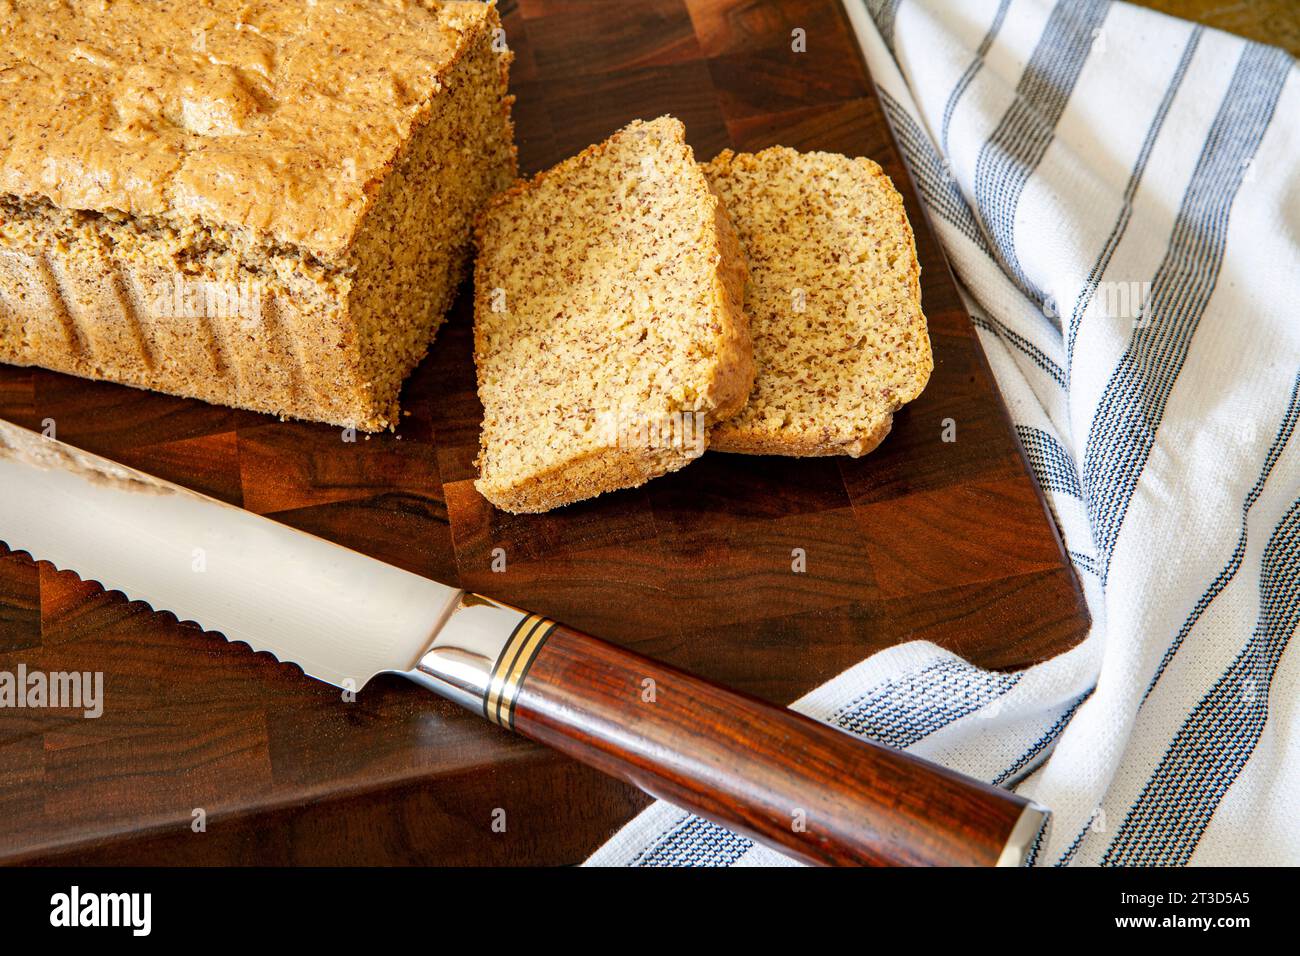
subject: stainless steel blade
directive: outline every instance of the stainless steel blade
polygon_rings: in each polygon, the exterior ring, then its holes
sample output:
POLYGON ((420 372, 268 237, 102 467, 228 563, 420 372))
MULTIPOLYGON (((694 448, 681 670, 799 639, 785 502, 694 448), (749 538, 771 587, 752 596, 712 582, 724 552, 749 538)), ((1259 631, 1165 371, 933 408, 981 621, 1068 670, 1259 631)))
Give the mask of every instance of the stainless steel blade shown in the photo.
POLYGON ((39 559, 196 623, 301 667, 308 675, 340 686, 359 688, 378 672, 412 670, 459 602, 462 592, 200 494, 0 420, 0 540, 39 559))

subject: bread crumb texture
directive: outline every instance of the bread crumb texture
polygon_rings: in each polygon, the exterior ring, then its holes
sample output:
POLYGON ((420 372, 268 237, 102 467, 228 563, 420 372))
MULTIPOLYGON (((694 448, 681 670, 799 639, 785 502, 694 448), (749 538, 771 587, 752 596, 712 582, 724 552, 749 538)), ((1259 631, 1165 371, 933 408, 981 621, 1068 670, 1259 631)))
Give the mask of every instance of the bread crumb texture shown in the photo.
POLYGON ((7 10, 0 22, 0 108, 9 119, 0 131, 0 359, 287 416, 376 430, 396 424, 400 383, 425 353, 466 270, 473 219, 486 199, 514 180, 515 158, 507 83, 509 53, 493 48, 500 17, 492 5, 474 2, 334 0, 210 0, 199 8, 179 0, 131 0, 75 4, 30 0, 2 0, 7 10))
POLYGON ((753 371, 748 325, 742 306, 745 266, 734 229, 694 158, 679 120, 664 117, 648 122, 637 121, 597 145, 497 197, 479 218, 475 275, 475 355, 484 417, 476 487, 487 499, 508 512, 538 512, 643 482, 686 465, 703 451, 708 427, 737 413, 752 387, 753 371))
POLYGON ((747 254, 749 270, 744 306, 751 319, 757 381, 745 409, 711 430, 709 444, 714 451, 801 456, 862 455, 874 449, 889 431, 894 411, 921 394, 933 367, 926 321, 921 309, 919 274, 913 236, 901 199, 887 175, 872 160, 776 147, 752 155, 725 151, 704 167, 712 186, 723 199, 747 254))

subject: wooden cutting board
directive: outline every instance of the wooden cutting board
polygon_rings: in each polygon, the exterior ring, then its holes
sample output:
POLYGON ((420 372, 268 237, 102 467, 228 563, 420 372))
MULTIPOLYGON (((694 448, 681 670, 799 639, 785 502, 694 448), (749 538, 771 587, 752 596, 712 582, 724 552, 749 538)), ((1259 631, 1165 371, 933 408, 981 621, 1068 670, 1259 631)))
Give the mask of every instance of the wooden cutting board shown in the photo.
MULTIPOLYGON (((404 393, 401 431, 348 444, 337 427, 295 423, 36 370, 0 366, 0 416, 35 428, 52 421, 60 438, 419 573, 498 596, 773 702, 786 703, 876 651, 907 640, 928 639, 988 668, 1018 668, 1057 654, 1083 638, 1086 608, 933 235, 926 224, 840 6, 835 0, 647 0, 612 2, 508 0, 502 6, 516 61, 513 76, 521 165, 529 174, 578 151, 631 120, 670 112, 683 120, 698 158, 778 144, 873 157, 905 194, 916 233, 936 368, 925 395, 898 415, 885 445, 864 459, 782 459, 711 454, 668 478, 539 517, 497 514, 472 488, 480 407, 474 392, 468 288, 404 393), (791 49, 794 30, 804 30, 806 53, 791 49), (806 554, 806 571, 792 570, 795 548, 806 554), (494 549, 504 552, 505 571, 492 571, 494 549)), ((353 704, 289 666, 0 549, 0 669, 103 671, 106 708, 98 720, 65 711, 0 710, 0 861, 170 863, 565 863, 581 860, 649 800, 644 795, 508 734, 397 678, 377 680, 353 704)))

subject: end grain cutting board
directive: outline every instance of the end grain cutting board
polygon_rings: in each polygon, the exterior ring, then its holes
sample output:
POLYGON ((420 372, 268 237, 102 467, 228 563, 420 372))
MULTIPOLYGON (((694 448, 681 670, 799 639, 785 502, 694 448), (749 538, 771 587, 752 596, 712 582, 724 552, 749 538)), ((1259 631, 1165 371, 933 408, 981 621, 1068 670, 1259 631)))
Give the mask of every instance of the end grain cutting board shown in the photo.
MULTIPOLYGON (((905 195, 917 238, 936 369, 924 396, 901 412, 881 449, 864 458, 793 460, 710 454, 676 475, 547 515, 512 517, 493 511, 472 488, 480 407, 475 396, 469 295, 464 293, 427 359, 406 386, 401 432, 347 443, 336 427, 295 423, 46 372, 0 366, 0 416, 37 428, 52 419, 60 438, 412 570, 528 607, 735 688, 784 704, 884 646, 926 638, 986 667, 1018 668, 1054 655, 1083 638, 1087 611, 939 249, 926 224, 838 2, 715 0, 508 0, 502 4, 511 48, 521 166, 529 174, 580 150, 632 119, 672 112, 684 121, 698 158, 778 144, 870 156, 882 164, 905 195), (791 49, 794 29, 805 31, 806 53, 791 49), (806 553, 806 572, 791 570, 796 548, 806 553), (956 442, 942 441, 946 419, 955 424, 956 442)), ((353 704, 289 667, 14 554, 0 552, 0 669, 99 670, 105 674, 105 714, 94 721, 63 711, 0 711, 0 862, 251 863, 560 863, 580 860, 649 800, 644 795, 490 725, 396 679, 377 681, 353 704), (491 827, 496 808, 506 810, 506 832, 491 827), (205 813, 206 833, 191 830, 196 808, 205 813)))

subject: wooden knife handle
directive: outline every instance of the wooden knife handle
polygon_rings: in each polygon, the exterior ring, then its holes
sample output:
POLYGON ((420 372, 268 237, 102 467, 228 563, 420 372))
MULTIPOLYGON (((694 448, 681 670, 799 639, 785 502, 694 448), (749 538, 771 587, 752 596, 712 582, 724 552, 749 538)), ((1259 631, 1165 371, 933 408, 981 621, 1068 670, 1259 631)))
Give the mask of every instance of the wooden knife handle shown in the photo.
POLYGON ((1045 823, 1045 812, 1024 798, 888 747, 865 741, 797 713, 745 696, 535 615, 517 629, 498 660, 485 697, 484 712, 492 720, 666 800, 811 864, 1018 865, 1045 823))

